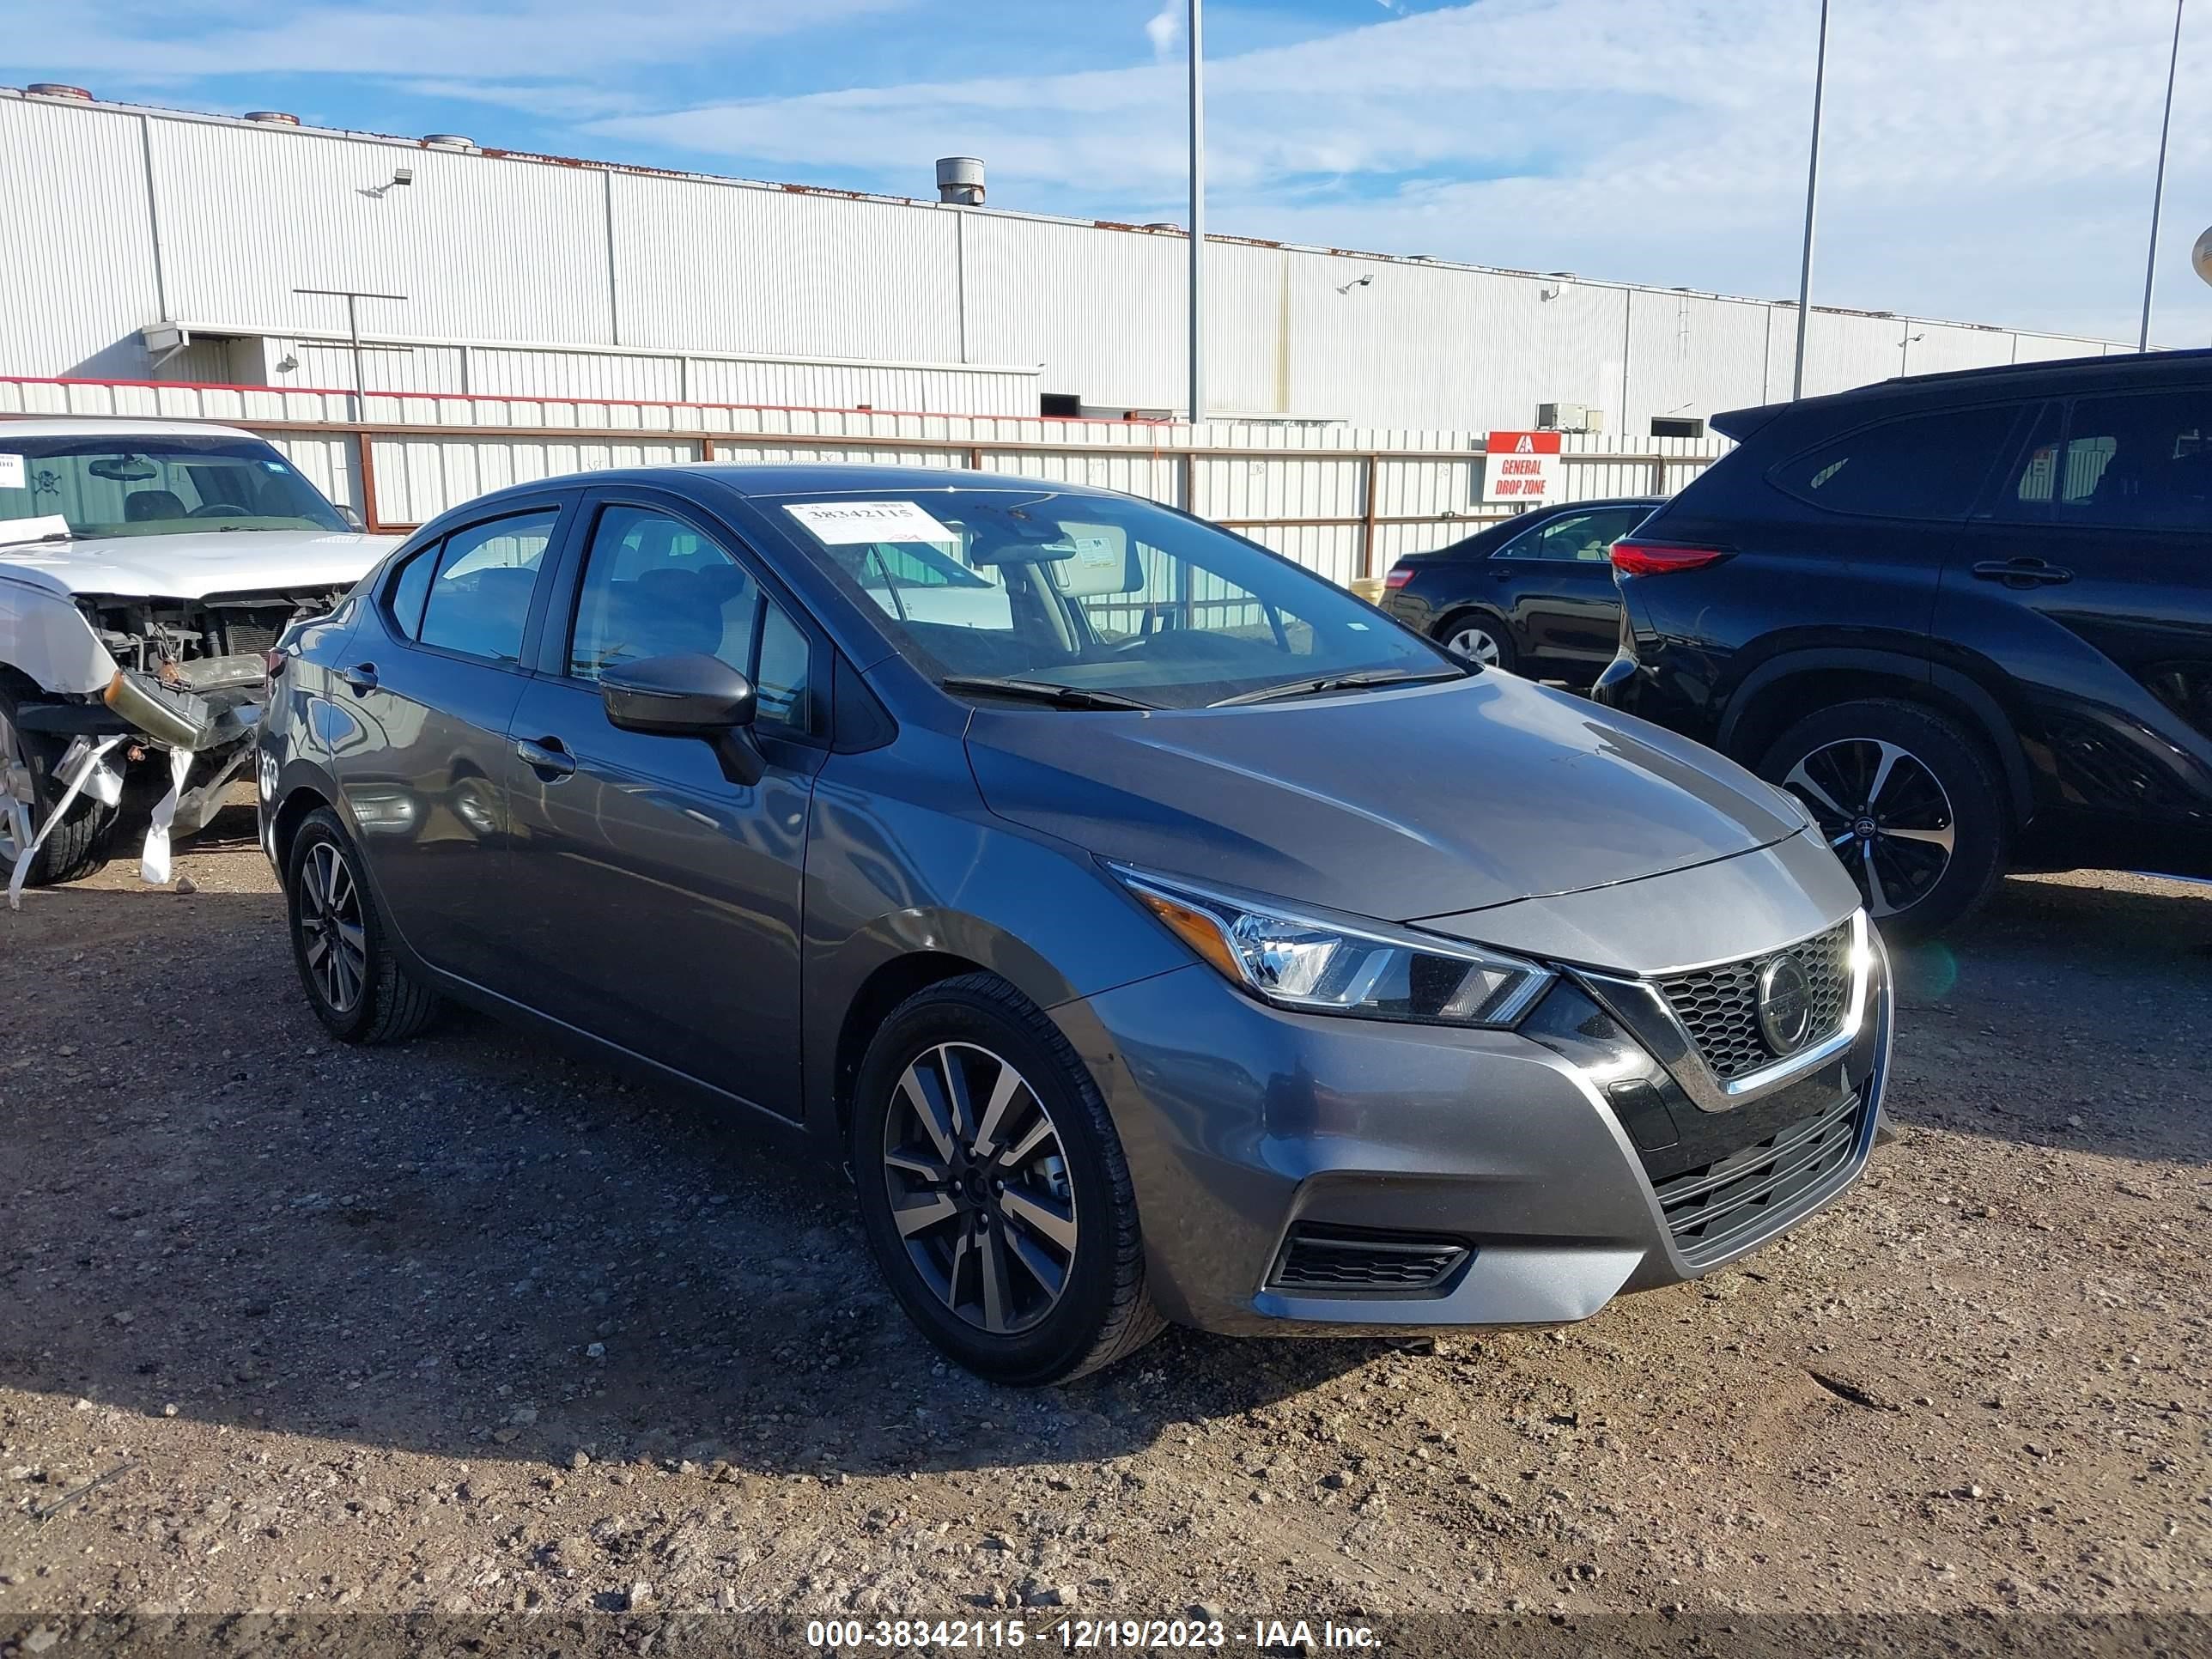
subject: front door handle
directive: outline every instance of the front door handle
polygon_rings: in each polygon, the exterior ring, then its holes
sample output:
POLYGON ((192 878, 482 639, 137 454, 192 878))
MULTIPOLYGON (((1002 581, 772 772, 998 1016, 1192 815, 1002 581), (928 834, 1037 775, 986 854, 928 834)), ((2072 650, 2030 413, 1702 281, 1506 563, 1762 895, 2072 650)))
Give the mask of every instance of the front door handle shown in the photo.
POLYGON ((515 744, 515 753, 542 778, 550 781, 571 775, 577 770, 577 762, 557 738, 549 736, 537 740, 521 739, 515 744))
POLYGON ((2005 561, 1985 561, 1972 565, 1972 574, 1978 579, 2002 582, 2008 586, 2021 587, 2062 584, 2072 580, 2075 572, 2031 556, 2005 561))
POLYGON ((375 665, 365 662, 337 671, 337 677, 358 696, 378 689, 379 680, 375 665))

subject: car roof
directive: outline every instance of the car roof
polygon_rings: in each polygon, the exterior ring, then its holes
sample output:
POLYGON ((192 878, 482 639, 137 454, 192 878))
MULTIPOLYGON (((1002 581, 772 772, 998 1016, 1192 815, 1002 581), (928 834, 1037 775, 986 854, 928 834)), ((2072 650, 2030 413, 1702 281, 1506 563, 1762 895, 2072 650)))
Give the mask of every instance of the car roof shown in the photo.
POLYGON ((258 435, 241 428, 212 422, 114 416, 46 416, 0 419, 0 441, 9 438, 41 438, 114 435, 165 436, 216 436, 252 439, 258 435))
POLYGON ((971 470, 882 465, 865 462, 747 465, 707 462, 592 471, 519 488, 541 490, 550 485, 631 483, 667 487, 690 480, 705 480, 749 499, 837 491, 921 494, 963 488, 1109 496, 1115 493, 1079 483, 971 470))
POLYGON ((1638 495, 1547 502, 1532 509, 1486 525, 1431 551, 1438 555, 1475 545, 1502 542, 1511 538, 1530 525, 1572 511, 1640 507, 1655 508, 1664 504, 1666 498, 1656 495, 1638 495))
POLYGON ((2088 392, 2151 388, 2167 384, 2201 384, 2212 376, 2212 349, 2201 348, 2148 353, 2125 352, 1905 375, 1796 401, 1751 406, 1715 414, 1709 424, 1729 436, 1743 440, 1786 411, 1815 415, 1826 410, 1841 414, 1894 404, 1902 406, 2038 395, 2065 396, 2088 392))

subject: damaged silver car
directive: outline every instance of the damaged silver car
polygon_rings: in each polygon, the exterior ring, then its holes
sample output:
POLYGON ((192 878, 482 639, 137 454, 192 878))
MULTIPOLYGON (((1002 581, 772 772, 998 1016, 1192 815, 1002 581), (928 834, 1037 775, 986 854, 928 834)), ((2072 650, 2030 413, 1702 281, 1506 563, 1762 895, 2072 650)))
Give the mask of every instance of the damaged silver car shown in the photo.
POLYGON ((327 611, 398 539, 365 535, 270 443, 243 430, 198 423, 71 417, 0 422, 0 870, 12 905, 24 887, 69 881, 90 873, 143 825, 143 871, 149 881, 167 881, 170 842, 203 829, 252 753, 251 738, 266 700, 267 652, 290 621, 327 611))

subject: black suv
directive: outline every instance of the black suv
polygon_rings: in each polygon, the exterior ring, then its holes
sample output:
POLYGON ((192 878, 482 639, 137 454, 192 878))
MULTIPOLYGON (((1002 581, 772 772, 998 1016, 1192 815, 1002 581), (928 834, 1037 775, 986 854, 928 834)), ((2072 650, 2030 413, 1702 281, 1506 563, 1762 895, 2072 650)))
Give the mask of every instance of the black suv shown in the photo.
POLYGON ((1712 423, 1740 445, 1613 550, 1625 611, 1620 653, 1599 678, 1600 699, 1713 744, 1793 791, 1820 824, 1892 932, 1927 933, 1970 912, 2007 867, 2114 867, 2212 876, 2212 350, 2075 360, 1902 379, 1830 397, 1726 414, 1712 423))

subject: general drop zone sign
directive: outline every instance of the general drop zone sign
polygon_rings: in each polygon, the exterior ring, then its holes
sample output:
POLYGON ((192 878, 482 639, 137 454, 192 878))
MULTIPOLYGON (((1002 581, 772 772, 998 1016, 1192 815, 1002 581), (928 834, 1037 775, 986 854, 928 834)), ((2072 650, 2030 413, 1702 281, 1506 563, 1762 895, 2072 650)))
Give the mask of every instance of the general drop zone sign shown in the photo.
POLYGON ((1557 432, 1493 431, 1487 434, 1482 499, 1485 503, 1538 504, 1559 498, 1562 434, 1557 432))

